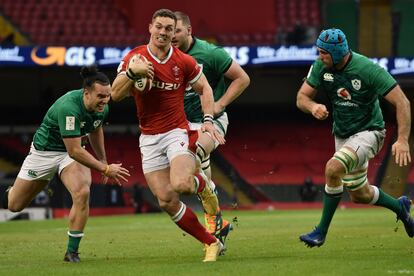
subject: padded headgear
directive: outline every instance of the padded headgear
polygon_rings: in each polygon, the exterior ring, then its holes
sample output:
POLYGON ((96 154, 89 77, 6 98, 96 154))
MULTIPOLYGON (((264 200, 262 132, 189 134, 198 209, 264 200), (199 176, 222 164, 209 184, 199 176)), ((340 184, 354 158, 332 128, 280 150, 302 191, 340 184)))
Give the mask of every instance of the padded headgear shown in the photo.
POLYGON ((331 28, 332 29, 323 30, 320 34, 317 40, 316 45, 317 47, 322 49, 329 53, 331 56, 334 64, 338 64, 346 54, 348 54, 350 50, 349 49, 345 34, 339 29, 331 28))

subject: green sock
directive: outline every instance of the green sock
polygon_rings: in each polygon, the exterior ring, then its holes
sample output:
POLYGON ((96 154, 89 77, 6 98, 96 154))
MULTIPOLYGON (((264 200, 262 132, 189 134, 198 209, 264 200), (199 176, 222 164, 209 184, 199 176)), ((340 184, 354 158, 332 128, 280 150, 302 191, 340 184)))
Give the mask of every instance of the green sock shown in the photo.
POLYGON ((83 235, 83 231, 73 230, 72 230, 68 231, 69 240, 68 243, 67 251, 72 252, 78 252, 79 244, 84 234, 83 235))
POLYGON ((324 191, 323 203, 323 207, 322 216, 319 225, 317 226, 322 232, 326 234, 337 207, 340 201, 342 196, 342 192, 334 194, 329 194, 325 192, 324 191))
POLYGON ((398 200, 389 195, 378 188, 379 192, 379 196, 377 201, 373 204, 375 205, 384 207, 391 210, 397 214, 397 215, 401 213, 402 212, 402 208, 401 205, 398 200))

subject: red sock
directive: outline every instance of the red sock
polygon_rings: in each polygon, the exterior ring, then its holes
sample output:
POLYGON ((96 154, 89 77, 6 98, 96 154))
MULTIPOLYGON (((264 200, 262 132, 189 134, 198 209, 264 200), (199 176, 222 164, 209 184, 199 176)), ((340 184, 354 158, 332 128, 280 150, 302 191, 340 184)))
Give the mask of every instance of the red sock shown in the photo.
POLYGON ((198 184, 197 190, 196 193, 199 193, 204 190, 206 183, 203 177, 198 173, 197 172, 194 176, 195 180, 198 184))
POLYGON ((217 241, 214 236, 207 232, 203 225, 201 225, 193 211, 189 208, 187 208, 185 204, 181 202, 181 207, 177 214, 172 217, 172 220, 182 229, 186 232, 194 237, 202 243, 209 245, 217 241))

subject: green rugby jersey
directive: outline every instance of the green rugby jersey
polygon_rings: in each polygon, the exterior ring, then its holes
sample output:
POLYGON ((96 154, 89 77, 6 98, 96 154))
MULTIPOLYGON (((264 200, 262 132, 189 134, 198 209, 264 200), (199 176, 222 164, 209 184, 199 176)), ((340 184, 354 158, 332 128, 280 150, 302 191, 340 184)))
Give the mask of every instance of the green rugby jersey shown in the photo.
POLYGON ((108 105, 103 112, 88 112, 84 106, 83 97, 83 89, 71 91, 60 97, 48 110, 40 126, 35 133, 33 140, 34 145, 37 150, 46 151, 58 151, 65 152, 66 149, 62 138, 73 137, 79 137, 84 136, 92 132, 97 128, 101 126, 106 118, 109 110, 108 105))
MULTIPOLYGON (((222 97, 226 90, 226 86, 224 80, 224 73, 231 67, 232 59, 228 53, 222 48, 215 45, 211 44, 206 41, 193 37, 194 41, 187 52, 190 55, 196 59, 197 63, 201 65, 203 72, 212 88, 214 96, 214 100, 216 101, 222 97)), ((187 89, 184 100, 184 106, 187 117, 190 122, 202 122, 203 116, 199 95, 190 88, 187 89)))
POLYGON ((356 133, 365 130, 384 129, 384 122, 382 112, 380 108, 378 96, 384 96, 397 85, 396 81, 389 73, 366 57, 354 52, 350 55, 350 59, 343 69, 339 70, 326 68, 320 59, 317 59, 312 66, 306 80, 309 85, 318 90, 325 91, 332 104, 333 114, 333 132, 337 137, 346 138, 356 133))

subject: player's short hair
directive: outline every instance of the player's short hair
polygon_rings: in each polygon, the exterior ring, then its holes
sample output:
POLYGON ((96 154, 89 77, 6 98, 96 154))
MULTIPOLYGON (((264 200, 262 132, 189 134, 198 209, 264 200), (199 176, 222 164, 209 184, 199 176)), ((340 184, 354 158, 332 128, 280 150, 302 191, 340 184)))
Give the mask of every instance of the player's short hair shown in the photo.
POLYGON ((92 87, 94 83, 98 83, 105 86, 110 84, 110 81, 108 77, 103 73, 99 71, 96 65, 92 65, 88 66, 85 66, 81 68, 81 70, 80 74, 83 80, 83 88, 85 88, 92 87))
POLYGON ((191 24, 190 19, 188 15, 181 11, 175 11, 174 13, 177 19, 177 20, 181 20, 183 24, 183 25, 187 26, 191 26, 191 24))
POLYGON ((152 17, 152 23, 158 17, 167 17, 173 19, 175 23, 177 22, 177 18, 175 14, 171 10, 167 9, 160 9, 156 11, 155 11, 152 17))
POLYGON ((344 56, 350 52, 345 34, 339 29, 331 28, 332 29, 323 30, 320 34, 317 40, 316 45, 318 48, 322 49, 330 54, 333 60, 333 64, 337 64, 341 61, 344 56))

